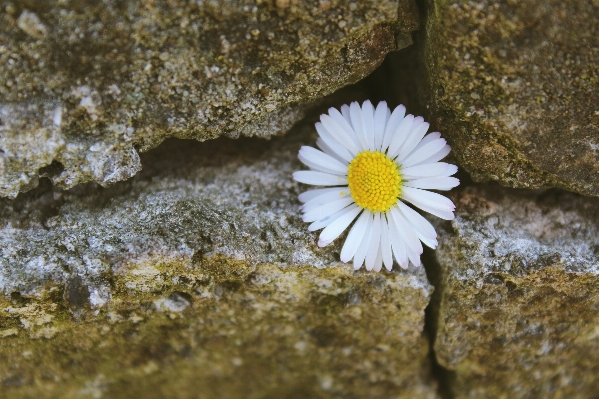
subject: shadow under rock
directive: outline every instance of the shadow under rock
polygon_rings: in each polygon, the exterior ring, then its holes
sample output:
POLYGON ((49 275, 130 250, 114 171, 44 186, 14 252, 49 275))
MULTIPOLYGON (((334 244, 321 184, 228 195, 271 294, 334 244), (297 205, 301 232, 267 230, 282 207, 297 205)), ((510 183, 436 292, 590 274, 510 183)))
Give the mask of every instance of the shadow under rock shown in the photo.
POLYGON ((221 167, 228 164, 236 164, 240 165, 254 162, 259 159, 267 152, 271 150, 277 139, 266 140, 255 138, 245 138, 233 139, 223 137, 203 142, 193 140, 170 138, 164 141, 160 146, 140 155, 142 165, 142 169, 133 179, 144 180, 158 175, 163 176, 183 177, 192 173, 199 167, 221 167))
POLYGON ((434 347, 438 327, 439 313, 439 309, 444 289, 443 284, 443 271, 437 260, 434 250, 425 247, 422 260, 429 283, 435 287, 429 303, 425 310, 425 325, 424 329, 429 342, 429 356, 431 363, 432 373, 439 385, 438 389, 438 393, 441 399, 454 399, 451 390, 456 373, 440 365, 437 360, 434 347))
POLYGON ((36 188, 20 194, 14 199, 0 198, 0 223, 10 223, 16 228, 26 228, 36 226, 44 226, 46 220, 60 213, 60 208, 66 204, 76 204, 91 209, 99 209, 104 207, 114 199, 123 196, 130 195, 134 187, 156 178, 167 179, 194 179, 199 176, 210 178, 216 173, 222 172, 224 166, 228 166, 232 171, 245 165, 249 165, 269 157, 271 152, 285 152, 294 156, 301 145, 313 143, 315 133, 304 124, 300 124, 291 130, 286 136, 273 138, 269 140, 258 138, 247 138, 231 139, 222 137, 204 142, 171 138, 152 150, 141 154, 142 170, 135 176, 125 181, 118 182, 107 187, 103 187, 96 183, 84 183, 67 190, 54 186, 48 178, 41 178, 36 188))

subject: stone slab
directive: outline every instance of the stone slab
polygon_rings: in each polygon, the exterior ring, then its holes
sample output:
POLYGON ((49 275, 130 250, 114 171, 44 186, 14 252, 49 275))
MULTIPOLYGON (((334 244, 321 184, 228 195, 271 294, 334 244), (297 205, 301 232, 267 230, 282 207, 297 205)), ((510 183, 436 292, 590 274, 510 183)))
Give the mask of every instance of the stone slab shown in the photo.
POLYGON ((429 108, 433 125, 447 137, 460 164, 478 181, 494 180, 505 186, 525 188, 557 187, 588 195, 599 195, 599 34, 599 3, 592 1, 539 0, 520 2, 508 0, 493 1, 487 0, 437 0, 429 2, 424 57, 427 68, 429 88, 425 103, 429 108))
POLYGON ((454 398, 594 398, 599 388, 599 357, 597 348, 599 344, 599 199, 584 197, 561 191, 531 191, 503 189, 495 185, 479 185, 455 191, 450 195, 456 204, 456 219, 450 223, 439 223, 439 247, 436 254, 440 267, 441 297, 437 312, 437 332, 434 346, 438 362, 455 373, 450 385, 454 398))
POLYGON ((53 2, 16 0, 2 3, 0 12, 0 196, 15 198, 18 193, 36 186, 40 177, 48 176, 59 187, 68 188, 87 181, 95 181, 104 186, 134 176, 141 168, 139 153, 155 147, 168 137, 191 138, 203 141, 224 135, 235 138, 241 135, 266 137, 284 133, 304 116, 304 112, 311 103, 340 88, 363 78, 379 65, 387 53, 411 44, 410 32, 418 28, 418 10, 413 0, 320 1, 310 2, 292 0, 244 1, 222 0, 216 1, 150 0, 133 2, 72 0, 53 2))
POLYGON ((141 157, 145 169, 134 178, 105 189, 92 182, 64 191, 43 180, 39 187, 12 200, 0 199, 0 396, 12 399, 49 397, 142 398, 437 398, 436 383, 431 374, 428 339, 424 333, 424 312, 432 292, 423 269, 398 270, 388 273, 353 272, 352 267, 338 262, 342 241, 325 249, 317 247, 317 233, 310 233, 300 217, 297 195, 302 189, 291 179, 291 173, 302 167, 296 157, 300 146, 315 141, 314 127, 304 125, 283 137, 267 141, 255 139, 219 139, 202 143, 172 139, 141 157))

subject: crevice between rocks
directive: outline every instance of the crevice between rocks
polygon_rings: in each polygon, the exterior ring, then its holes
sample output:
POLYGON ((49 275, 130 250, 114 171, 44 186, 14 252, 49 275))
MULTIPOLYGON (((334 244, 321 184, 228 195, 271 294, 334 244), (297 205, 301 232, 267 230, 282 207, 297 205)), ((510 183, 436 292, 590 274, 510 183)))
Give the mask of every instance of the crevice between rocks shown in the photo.
MULTIPOLYGON (((420 19, 419 29, 413 33, 413 44, 405 50, 407 57, 401 58, 400 52, 396 52, 396 59, 393 66, 396 72, 393 76, 399 81, 395 88, 404 91, 407 97, 404 104, 412 108, 412 113, 421 115, 431 123, 431 130, 443 132, 442 126, 436 126, 435 122, 431 116, 428 103, 430 90, 426 66, 424 62, 426 54, 427 18, 429 9, 432 5, 429 0, 414 0, 419 11, 420 19), (399 69, 402 73, 398 74, 399 69)), ((443 273, 434 250, 426 247, 422 256, 422 262, 428 279, 434 290, 429 303, 425 310, 425 320, 424 331, 429 341, 429 358, 431 366, 431 376, 437 383, 438 394, 441 399, 453 399, 452 387, 455 376, 455 372, 441 365, 436 356, 434 345, 438 330, 439 312, 444 289, 443 284, 443 273)), ((460 169, 457 175, 463 185, 472 185, 472 180, 468 173, 460 169)), ((445 161, 452 163, 456 163, 452 153, 445 161)))
POLYGON ((438 393, 440 398, 445 399, 454 399, 451 389, 452 382, 455 377, 455 372, 444 367, 437 360, 434 347, 438 326, 440 305, 443 293, 443 275, 441 267, 436 258, 435 252, 433 250, 426 248, 422 258, 428 281, 435 287, 429 303, 425 310, 425 320, 424 331, 427 336, 429 344, 429 356, 431 364, 431 371, 432 377, 438 382, 438 393))

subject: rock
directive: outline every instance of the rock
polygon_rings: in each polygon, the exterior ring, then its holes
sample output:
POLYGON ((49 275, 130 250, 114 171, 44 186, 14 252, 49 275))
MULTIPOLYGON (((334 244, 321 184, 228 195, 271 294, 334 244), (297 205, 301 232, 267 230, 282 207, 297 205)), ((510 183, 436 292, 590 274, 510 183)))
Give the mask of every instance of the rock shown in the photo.
POLYGON ((580 1, 538 0, 522 2, 477 0, 473 1, 457 1, 438 0, 429 4, 425 57, 430 85, 428 103, 435 127, 447 136, 460 163, 478 181, 494 180, 505 186, 527 188, 558 187, 588 195, 599 196, 599 68, 599 8, 596 1, 580 1))
POLYGON ((375 68, 389 51, 407 46, 411 42, 410 33, 418 27, 418 12, 413 0, 299 2, 295 1, 168 1, 126 2, 110 0, 100 2, 68 0, 56 4, 19 0, 7 3, 0 13, 0 196, 11 197, 36 185, 38 176, 48 176, 58 187, 69 188, 86 181, 95 181, 104 186, 134 176, 141 167, 138 153, 155 147, 167 137, 192 138, 203 141, 223 135, 234 137, 241 135, 266 137, 285 132, 302 117, 309 104, 339 88, 363 78, 375 68))
POLYGON ((441 297, 437 312, 437 332, 434 346, 438 362, 455 373, 451 386, 454 398, 555 398, 559 397, 590 398, 595 396, 598 389, 599 357, 598 353, 599 321, 597 317, 599 284, 599 199, 587 198, 561 191, 530 191, 501 189, 493 185, 466 188, 451 194, 457 209, 455 221, 439 224, 439 247, 436 253, 440 265, 441 297))
POLYGON ((0 334, 0 390, 9 397, 264 398, 364 398, 369 397, 436 398, 436 384, 431 375, 428 340, 424 334, 424 312, 432 291, 423 269, 396 270, 389 273, 352 272, 352 267, 338 262, 342 239, 329 247, 317 248, 317 234, 308 232, 299 215, 298 187, 290 173, 302 167, 296 157, 299 147, 316 139, 313 127, 304 125, 284 137, 265 141, 254 139, 220 139, 202 143, 172 139, 141 157, 145 169, 134 178, 105 189, 92 182, 64 192, 43 179, 39 187, 13 200, 0 199, 0 334))

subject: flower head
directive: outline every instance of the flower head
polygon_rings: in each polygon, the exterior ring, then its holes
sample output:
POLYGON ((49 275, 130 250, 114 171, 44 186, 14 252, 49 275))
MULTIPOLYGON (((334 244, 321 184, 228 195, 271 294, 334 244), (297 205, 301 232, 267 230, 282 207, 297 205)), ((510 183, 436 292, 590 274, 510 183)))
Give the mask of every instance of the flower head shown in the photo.
POLYGON ((305 184, 331 187, 312 190, 300 194, 299 199, 302 203, 303 220, 311 223, 308 229, 312 231, 323 229, 317 244, 322 247, 332 243, 355 219, 341 251, 341 260, 346 263, 353 259, 356 271, 365 263, 367 270, 380 271, 383 265, 391 271, 394 258, 403 269, 410 263, 420 267, 420 256, 423 251, 422 243, 432 248, 437 246, 437 235, 432 225, 405 202, 443 219, 452 220, 455 207, 451 200, 439 194, 425 190, 448 190, 459 185, 459 179, 450 176, 457 172, 457 166, 439 161, 450 152, 450 147, 438 132, 426 134, 429 126, 422 117, 406 116, 406 108, 401 104, 392 113, 385 102, 380 102, 375 109, 369 100, 361 106, 356 102, 341 107, 341 112, 332 107, 315 126, 319 136, 316 143, 320 150, 306 146, 301 147, 298 158, 311 170, 294 172, 294 179, 305 184))

